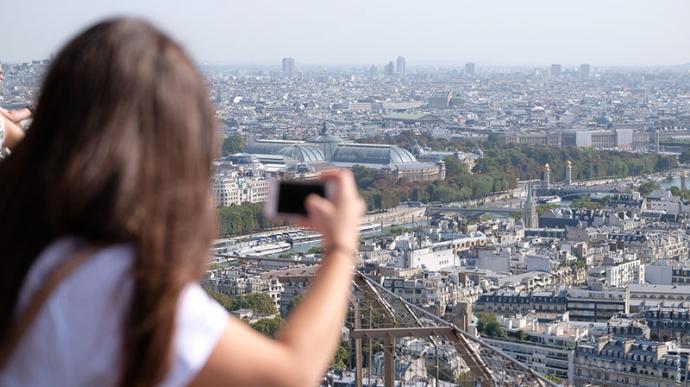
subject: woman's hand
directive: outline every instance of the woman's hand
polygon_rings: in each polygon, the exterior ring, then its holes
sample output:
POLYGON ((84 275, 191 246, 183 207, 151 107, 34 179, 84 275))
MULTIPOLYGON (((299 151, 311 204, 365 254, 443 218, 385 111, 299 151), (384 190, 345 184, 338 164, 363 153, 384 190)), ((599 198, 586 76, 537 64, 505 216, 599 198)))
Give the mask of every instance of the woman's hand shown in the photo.
POLYGON ((333 170, 322 173, 320 177, 321 181, 334 183, 336 187, 333 197, 329 200, 316 195, 310 195, 306 200, 305 206, 308 213, 307 220, 299 224, 315 229, 323 235, 323 244, 326 249, 342 249, 346 252, 355 252, 359 245, 359 226, 366 208, 364 202, 357 191, 353 175, 349 170, 333 170))

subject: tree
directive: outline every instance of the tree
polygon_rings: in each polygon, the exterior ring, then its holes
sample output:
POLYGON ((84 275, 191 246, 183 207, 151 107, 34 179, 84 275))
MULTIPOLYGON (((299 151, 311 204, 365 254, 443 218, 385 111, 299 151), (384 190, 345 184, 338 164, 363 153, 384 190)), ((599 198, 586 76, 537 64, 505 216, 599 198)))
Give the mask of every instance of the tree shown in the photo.
POLYGON ((245 147, 244 141, 241 135, 237 134, 232 134, 224 138, 222 148, 222 155, 225 156, 243 151, 245 147))
POLYGON ((561 379, 557 377, 554 373, 550 373, 545 375, 545 378, 557 384, 561 382, 561 379))
POLYGON ((268 337, 274 338, 276 334, 282 325, 283 321, 281 318, 275 317, 277 318, 268 318, 259 320, 255 323, 251 324, 251 327, 268 337))
POLYGON ((495 314, 488 312, 479 312, 477 315, 478 320, 477 327, 480 333, 490 337, 505 337, 505 332, 502 326, 497 322, 495 314))
MULTIPOLYGON (((382 170, 376 170, 359 166, 353 167, 353 172, 360 192, 366 200, 368 209, 373 210, 390 208, 398 205, 400 200, 449 202, 481 198, 493 193, 505 191, 516 187, 518 179, 541 179, 544 164, 549 163, 552 168, 552 176, 556 182, 564 174, 566 162, 571 160, 574 180, 611 176, 625 177, 630 176, 642 176, 675 168, 677 161, 675 157, 652 154, 644 154, 570 147, 562 148, 514 144, 502 145, 490 138, 483 146, 484 156, 478 160, 471 173, 465 163, 455 157, 446 157, 444 161, 446 166, 446 177, 445 181, 423 182, 414 182, 396 179, 394 175, 382 170)), ((434 138, 427 134, 417 135, 410 131, 406 131, 394 136, 387 135, 358 140, 362 142, 385 143, 407 146, 416 141, 422 146, 430 146, 435 149, 462 149, 468 151, 473 150, 476 144, 472 142, 434 138)))
POLYGON ((527 337, 527 336, 525 332, 521 330, 517 330, 515 336, 519 341, 525 341, 527 337))
POLYGON ((320 246, 312 246, 307 252, 307 254, 311 255, 312 254, 320 254, 322 251, 322 247, 320 246))
POLYGON ((466 387, 464 386, 471 387, 475 385, 475 381, 474 377, 470 371, 466 371, 457 375, 455 378, 455 383, 459 385, 459 386, 466 387))
POLYGON ((553 204, 544 204, 542 205, 538 205, 536 208, 537 214, 541 215, 542 214, 547 211, 553 209, 557 208, 560 206, 553 204))
POLYGON ((245 203, 239 206, 233 205, 226 207, 221 207, 216 209, 220 232, 221 235, 231 235, 244 234, 273 227, 284 225, 285 221, 270 219, 266 218, 263 213, 263 203, 245 203))
POLYGON ((348 347, 347 347, 341 342, 335 354, 334 358, 332 362, 332 367, 340 369, 345 369, 349 368, 350 351, 348 347))
POLYGON ((648 195, 655 190, 659 189, 658 185, 655 181, 651 180, 650 180, 643 183, 639 186, 637 190, 641 195, 646 196, 648 195))
POLYGON ((276 313, 276 308, 273 300, 267 293, 254 293, 237 296, 230 296, 219 292, 213 289, 206 288, 207 293, 221 305, 229 311, 234 311, 240 309, 251 309, 253 312, 261 314, 272 314, 276 313))
POLYGON ((252 293, 235 297, 232 297, 231 310, 246 309, 251 309, 254 313, 265 314, 272 314, 276 313, 275 301, 266 293, 252 293))
POLYGON ((229 296, 219 292, 212 289, 205 289, 209 296, 210 296, 214 299, 222 306, 227 310, 230 310, 232 303, 232 298, 229 296))
POLYGON ((592 210, 601 208, 601 204, 593 202, 592 199, 586 196, 582 196, 580 197, 579 197, 571 203, 570 207, 573 208, 584 208, 592 210))

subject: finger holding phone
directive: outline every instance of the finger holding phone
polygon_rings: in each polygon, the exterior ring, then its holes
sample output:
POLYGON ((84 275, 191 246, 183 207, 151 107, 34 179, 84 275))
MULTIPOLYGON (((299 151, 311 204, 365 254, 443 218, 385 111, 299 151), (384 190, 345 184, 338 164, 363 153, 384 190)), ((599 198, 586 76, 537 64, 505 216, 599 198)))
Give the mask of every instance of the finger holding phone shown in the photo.
POLYGON ((331 170, 322 173, 318 181, 289 181, 273 182, 269 191, 269 197, 265 209, 267 216, 283 218, 302 226, 316 230, 323 235, 323 245, 327 251, 340 250, 354 255, 359 244, 359 238, 358 227, 365 209, 364 202, 357 192, 353 175, 349 170, 331 170))

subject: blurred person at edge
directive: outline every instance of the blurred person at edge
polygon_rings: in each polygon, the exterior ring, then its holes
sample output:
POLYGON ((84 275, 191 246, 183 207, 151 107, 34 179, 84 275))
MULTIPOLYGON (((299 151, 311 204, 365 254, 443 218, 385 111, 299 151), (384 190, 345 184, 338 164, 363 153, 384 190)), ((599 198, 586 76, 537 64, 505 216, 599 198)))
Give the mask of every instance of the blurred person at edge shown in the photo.
MULTIPOLYGON (((20 122, 31 117, 31 108, 26 108, 9 111, 1 107, 0 108, 0 157, 7 156, 10 152, 24 137, 24 132, 20 126, 20 122)), ((0 63, 0 82, 4 81, 4 71, 0 63)))
POLYGON ((0 181, 14 181, 0 191, 0 241, 3 248, 0 264, 0 338, 6 361, 0 363, 0 386, 316 386, 337 349, 340 329, 345 319, 355 254, 359 243, 358 226, 365 208, 349 171, 325 172, 320 179, 334 182, 339 189, 332 201, 310 195, 305 203, 309 214, 301 224, 323 233, 326 254, 306 293, 273 340, 268 339, 229 314, 198 285, 205 271, 216 232, 216 220, 209 181, 216 150, 215 115, 200 75, 181 47, 146 21, 124 18, 100 22, 73 38, 55 58, 42 86, 36 113, 25 138, 0 166, 0 181))

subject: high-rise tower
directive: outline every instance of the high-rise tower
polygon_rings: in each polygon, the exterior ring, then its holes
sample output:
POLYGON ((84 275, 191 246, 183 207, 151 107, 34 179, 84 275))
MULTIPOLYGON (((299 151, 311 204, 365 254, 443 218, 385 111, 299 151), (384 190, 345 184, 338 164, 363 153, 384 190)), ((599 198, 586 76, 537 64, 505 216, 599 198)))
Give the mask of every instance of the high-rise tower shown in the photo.
POLYGON ((399 76, 403 77, 406 73, 406 62, 404 57, 400 56, 399 56, 396 61, 396 72, 399 76))
POLYGON ((560 64, 552 64, 550 68, 550 76, 553 77, 559 77, 561 74, 561 69, 562 69, 560 64))
POLYGON ((389 63, 384 66, 384 75, 389 77, 394 75, 395 73, 395 65, 392 60, 389 63))
POLYGON ((467 76, 471 76, 475 74, 475 64, 473 63, 466 63, 465 66, 465 75, 467 76))
POLYGON ((580 64, 578 75, 579 75, 579 79, 583 81, 589 79, 590 75, 590 65, 588 64, 582 64, 581 66, 580 64))
POLYGON ((283 77, 292 77, 296 74, 295 67, 295 59, 293 58, 287 57, 282 59, 282 73, 283 77))

